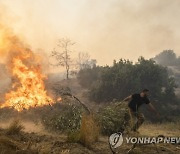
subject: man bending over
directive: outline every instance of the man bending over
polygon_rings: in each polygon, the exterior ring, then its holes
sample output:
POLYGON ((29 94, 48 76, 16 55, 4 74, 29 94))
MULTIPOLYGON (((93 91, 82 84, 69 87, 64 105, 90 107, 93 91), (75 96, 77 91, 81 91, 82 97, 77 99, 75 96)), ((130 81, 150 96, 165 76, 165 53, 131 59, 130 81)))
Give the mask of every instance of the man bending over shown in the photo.
POLYGON ((151 110, 159 117, 159 114, 154 107, 150 102, 148 98, 149 91, 148 89, 144 89, 140 94, 135 94, 131 95, 123 100, 123 101, 127 101, 129 102, 128 105, 130 113, 131 119, 131 121, 133 117, 136 117, 137 118, 137 122, 135 124, 132 128, 133 129, 131 130, 136 132, 138 129, 143 123, 145 119, 144 120, 144 115, 138 111, 139 107, 143 104, 148 104, 151 110))

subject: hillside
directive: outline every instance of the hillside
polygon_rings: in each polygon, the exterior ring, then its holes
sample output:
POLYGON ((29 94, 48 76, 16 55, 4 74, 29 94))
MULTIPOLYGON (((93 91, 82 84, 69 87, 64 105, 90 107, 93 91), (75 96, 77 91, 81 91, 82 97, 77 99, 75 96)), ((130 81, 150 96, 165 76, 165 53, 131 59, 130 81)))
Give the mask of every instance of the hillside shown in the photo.
MULTIPOLYGON (((32 130, 27 127, 29 125, 24 125, 26 126, 24 130, 18 134, 6 135, 7 129, 0 129, 0 153, 5 154, 47 154, 51 153, 56 154, 98 154, 96 153, 103 154, 109 154, 111 153, 108 142, 108 136, 101 136, 98 141, 94 143, 89 147, 85 147, 78 143, 72 143, 67 141, 66 135, 62 134, 57 134, 53 132, 48 132, 42 129, 35 129, 39 127, 38 125, 34 125, 30 123, 33 129, 32 130)), ((140 131, 142 132, 141 136, 146 135, 156 136, 162 134, 167 134, 171 136, 179 135, 180 130, 179 125, 170 124, 166 124, 158 125, 146 124, 148 125, 144 125, 140 131)), ((174 153, 177 154, 180 152, 180 145, 165 144, 151 145, 139 145, 130 153, 134 154, 138 153, 139 154, 147 153, 148 154, 157 153, 158 149, 159 153, 166 154, 174 153)), ((118 150, 118 154, 125 153, 130 149, 132 145, 123 143, 123 144, 118 150)))

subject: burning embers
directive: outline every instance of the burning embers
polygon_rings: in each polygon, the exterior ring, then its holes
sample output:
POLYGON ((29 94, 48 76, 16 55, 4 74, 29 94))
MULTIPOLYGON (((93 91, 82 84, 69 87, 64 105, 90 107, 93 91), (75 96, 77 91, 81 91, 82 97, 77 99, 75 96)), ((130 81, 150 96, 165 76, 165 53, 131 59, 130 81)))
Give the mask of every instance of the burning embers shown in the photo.
MULTIPOLYGON (((42 74, 41 68, 39 64, 38 56, 34 54, 31 50, 24 48, 24 45, 23 45, 19 42, 17 38, 11 37, 5 37, 8 39, 3 41, 3 43, 7 41, 6 45, 8 44, 10 46, 6 46, 6 51, 7 51, 10 56, 8 64, 9 66, 10 72, 12 75, 13 80, 12 81, 12 90, 9 92, 5 94, 5 103, 1 104, 1 108, 6 107, 12 107, 17 110, 22 111, 24 109, 28 109, 32 107, 36 107, 46 105, 53 104, 53 100, 48 96, 46 90, 45 91, 44 79, 46 79, 46 76, 42 74)), ((1 38, 3 36, 1 35, 0 35, 1 38)), ((4 32, 3 35, 5 34, 4 32)))

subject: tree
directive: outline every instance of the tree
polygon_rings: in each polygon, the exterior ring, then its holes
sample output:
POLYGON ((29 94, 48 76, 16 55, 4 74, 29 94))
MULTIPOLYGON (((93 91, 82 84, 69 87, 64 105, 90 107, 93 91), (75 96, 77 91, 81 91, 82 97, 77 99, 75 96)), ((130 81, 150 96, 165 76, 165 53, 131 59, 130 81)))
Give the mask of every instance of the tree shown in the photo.
POLYGON ((88 53, 84 52, 79 52, 77 61, 77 65, 79 69, 79 70, 95 67, 96 66, 96 62, 98 62, 94 59, 90 59, 90 55, 88 53))
POLYGON ((55 57, 55 58, 57 62, 58 63, 54 65, 59 66, 65 67, 66 71, 66 79, 69 79, 69 74, 70 66, 72 66, 72 61, 70 55, 70 53, 73 51, 69 48, 75 44, 75 42, 73 42, 69 39, 65 38, 67 39, 64 38, 62 39, 60 39, 57 45, 57 46, 62 50, 58 51, 55 49, 52 51, 51 56, 55 57))
POLYGON ((159 54, 155 56, 154 60, 159 64, 166 66, 172 66, 176 65, 177 61, 177 59, 176 55, 173 50, 165 50, 159 54))
POLYGON ((83 52, 79 52, 78 55, 77 63, 79 70, 81 70, 88 67, 88 62, 90 58, 90 55, 87 53, 83 52))
POLYGON ((178 85, 180 86, 180 56, 179 58, 173 50, 165 50, 159 54, 155 56, 154 60, 159 64, 163 66, 165 66, 169 69, 168 70, 169 75, 174 76, 175 79, 178 85))
POLYGON ((102 67, 96 66, 92 68, 88 68, 82 69, 78 72, 77 77, 79 83, 82 87, 90 89, 93 84, 94 83, 100 78, 101 72, 106 68, 102 67))
POLYGON ((162 66, 157 64, 152 60, 147 60, 141 57, 135 65, 130 60, 122 60, 122 59, 118 62, 114 61, 113 66, 98 67, 91 69, 84 69, 79 72, 78 77, 80 84, 85 87, 89 87, 90 93, 90 98, 97 102, 107 102, 111 101, 115 99, 121 100, 128 95, 138 92, 145 88, 149 89, 151 91, 151 95, 153 100, 173 101, 174 96, 174 89, 176 86, 173 78, 169 76, 166 68, 162 66))
MULTIPOLYGON (((114 61, 113 66, 96 67, 87 69, 80 70, 77 77, 81 86, 89 89, 89 98, 94 101, 99 103, 110 102, 117 100, 121 101, 122 100, 129 95, 135 93, 139 93, 142 89, 146 88, 150 90, 150 99, 161 114, 167 113, 166 116, 171 115, 178 115, 179 107, 179 101, 175 94, 176 83, 173 77, 168 74, 167 68, 157 64, 153 59, 147 60, 140 56, 137 63, 132 63, 131 61, 127 60, 114 61)), ((150 118, 155 121, 157 119, 153 119, 153 116, 150 116, 151 112, 145 112, 148 110, 144 110, 144 114, 150 118)))

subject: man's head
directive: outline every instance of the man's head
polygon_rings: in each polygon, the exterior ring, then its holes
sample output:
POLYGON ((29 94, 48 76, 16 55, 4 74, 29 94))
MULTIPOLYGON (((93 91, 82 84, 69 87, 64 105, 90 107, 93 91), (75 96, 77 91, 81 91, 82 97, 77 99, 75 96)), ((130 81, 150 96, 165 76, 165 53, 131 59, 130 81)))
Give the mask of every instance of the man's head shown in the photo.
POLYGON ((143 89, 141 93, 142 98, 143 97, 148 96, 149 92, 149 90, 147 89, 143 89))

